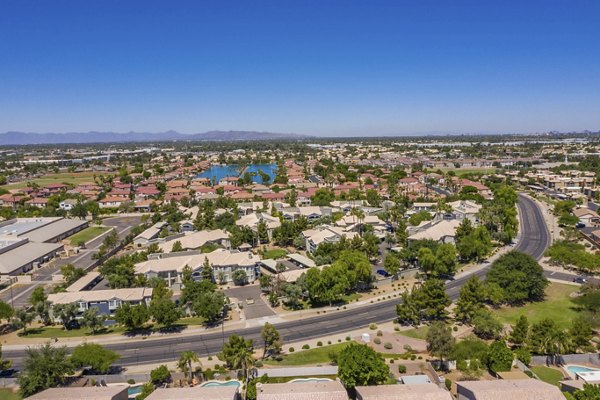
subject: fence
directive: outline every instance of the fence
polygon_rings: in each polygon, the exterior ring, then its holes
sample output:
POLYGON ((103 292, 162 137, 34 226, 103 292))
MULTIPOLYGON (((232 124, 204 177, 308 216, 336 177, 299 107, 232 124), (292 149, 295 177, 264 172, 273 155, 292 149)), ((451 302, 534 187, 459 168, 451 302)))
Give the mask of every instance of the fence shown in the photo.
POLYGON ((552 356, 533 356, 531 363, 535 365, 535 364, 552 365, 562 365, 572 363, 586 363, 595 365, 600 367, 600 354, 596 353, 588 353, 586 354, 572 354, 552 356))

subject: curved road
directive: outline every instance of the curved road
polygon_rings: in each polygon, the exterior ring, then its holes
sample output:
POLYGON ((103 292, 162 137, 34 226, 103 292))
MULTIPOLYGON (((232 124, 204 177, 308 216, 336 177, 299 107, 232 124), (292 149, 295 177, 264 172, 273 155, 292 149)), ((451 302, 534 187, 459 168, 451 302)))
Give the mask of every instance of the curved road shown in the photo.
MULTIPOLYGON (((336 311, 320 316, 276 324, 284 343, 318 338, 329 335, 342 333, 367 326, 371 323, 383 323, 396 318, 395 306, 398 302, 398 298, 366 305, 356 309, 336 311)), ((118 343, 104 345, 105 347, 118 352, 121 356, 119 364, 124 366, 128 365, 158 363, 176 360, 183 351, 192 350, 203 355, 219 353, 224 340, 220 331, 193 336, 165 335, 165 338, 144 340, 134 337, 118 343)), ((518 204, 521 220, 521 229, 520 240, 514 249, 530 254, 539 260, 550 243, 550 236, 540 209, 535 202, 520 194, 518 204)), ((235 333, 254 340, 258 347, 262 342, 260 335, 261 327, 251 327, 232 331, 225 331, 225 340, 229 334, 235 333)), ((456 299, 461 287, 470 278, 470 274, 447 283, 447 292, 451 298, 456 299)), ((5 357, 14 360, 15 368, 18 368, 24 354, 24 350, 4 350, 5 357)), ((572 281, 575 275, 560 273, 546 273, 554 279, 572 281)), ((474 273, 480 277, 485 275, 490 266, 487 266, 474 273)))

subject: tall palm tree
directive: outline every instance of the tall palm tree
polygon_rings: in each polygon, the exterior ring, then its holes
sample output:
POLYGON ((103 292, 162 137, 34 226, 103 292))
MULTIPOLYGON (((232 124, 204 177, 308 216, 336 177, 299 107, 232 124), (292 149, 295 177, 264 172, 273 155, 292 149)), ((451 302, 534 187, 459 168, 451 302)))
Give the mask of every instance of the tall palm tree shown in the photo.
POLYGON ((195 362, 199 363, 200 361, 198 356, 195 352, 191 351, 184 351, 180 356, 178 363, 178 368, 185 374, 188 379, 188 383, 191 383, 192 379, 192 363, 195 362))

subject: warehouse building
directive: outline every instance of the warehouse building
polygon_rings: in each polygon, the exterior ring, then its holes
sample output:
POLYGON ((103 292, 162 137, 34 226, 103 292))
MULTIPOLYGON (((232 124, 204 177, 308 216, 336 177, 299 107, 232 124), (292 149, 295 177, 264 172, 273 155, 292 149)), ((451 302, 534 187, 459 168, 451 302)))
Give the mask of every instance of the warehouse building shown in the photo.
POLYGON ((0 276, 8 275, 13 276, 26 273, 55 257, 57 253, 63 250, 63 245, 59 242, 88 226, 88 222, 83 220, 76 220, 59 217, 52 218, 18 218, 0 222, 0 276))

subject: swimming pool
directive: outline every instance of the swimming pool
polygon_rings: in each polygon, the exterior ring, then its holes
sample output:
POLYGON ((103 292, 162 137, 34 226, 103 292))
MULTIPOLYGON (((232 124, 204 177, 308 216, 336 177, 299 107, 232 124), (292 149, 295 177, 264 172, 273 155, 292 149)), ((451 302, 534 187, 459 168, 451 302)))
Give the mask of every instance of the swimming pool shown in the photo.
POLYGON ((137 385, 139 386, 130 386, 127 391, 128 391, 128 397, 136 396, 141 393, 142 389, 142 385, 137 385))
POLYGON ((232 380, 230 381, 223 381, 225 382, 217 381, 209 381, 202 384, 201 383, 201 387, 229 387, 231 386, 240 387, 242 383, 236 380, 232 380))
POLYGON ((320 382, 331 382, 332 380, 333 379, 325 378, 298 378, 300 379, 295 379, 290 381, 290 383, 301 383, 320 382))
POLYGON ((568 371, 574 374, 576 374, 582 372, 588 372, 599 371, 598 369, 594 369, 592 368, 575 365, 567 365, 566 368, 568 371))

